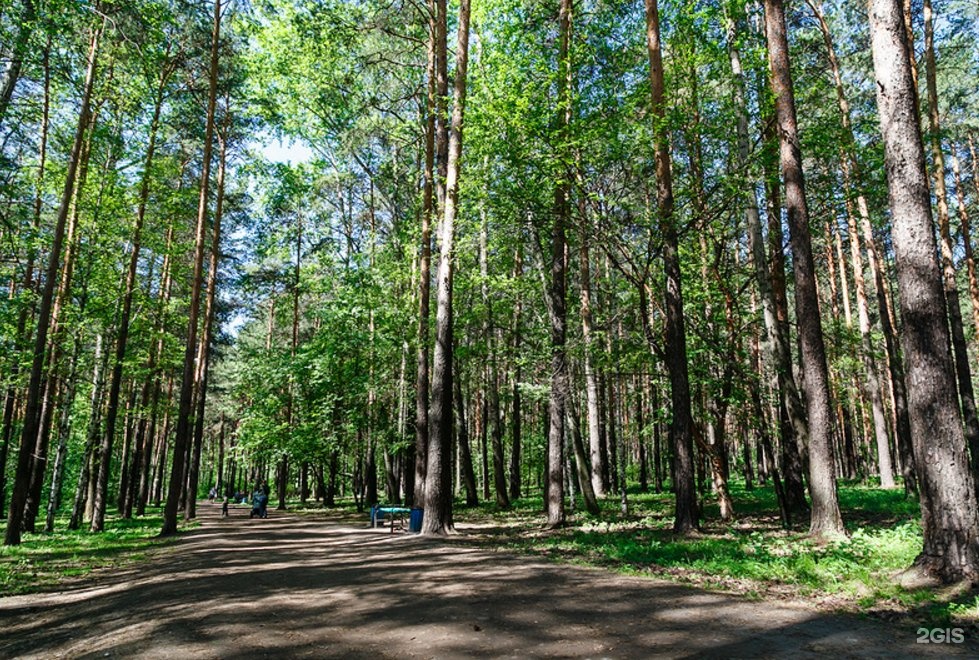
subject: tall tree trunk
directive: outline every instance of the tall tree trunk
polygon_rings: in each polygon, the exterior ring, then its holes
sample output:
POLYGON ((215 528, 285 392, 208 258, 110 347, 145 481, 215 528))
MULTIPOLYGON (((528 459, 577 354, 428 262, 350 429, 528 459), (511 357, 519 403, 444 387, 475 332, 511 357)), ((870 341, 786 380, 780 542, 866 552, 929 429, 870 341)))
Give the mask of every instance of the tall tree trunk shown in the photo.
POLYGON ((801 376, 797 379, 792 369, 791 346, 786 285, 786 266, 782 220, 781 186, 778 157, 778 139, 775 117, 767 111, 762 119, 763 161, 766 198, 766 212, 768 231, 768 252, 770 268, 769 275, 776 319, 780 334, 785 338, 786 362, 787 371, 776 370, 775 378, 777 391, 784 392, 783 379, 792 374, 799 395, 797 408, 780 403, 777 416, 779 428, 781 466, 784 472, 784 487, 789 511, 803 513, 809 512, 803 480, 802 452, 808 443, 808 422, 801 395, 801 376))
MULTIPOLYGON (((979 283, 971 238, 971 225, 962 180, 960 159, 953 148, 951 162, 956 192, 956 199, 968 276, 970 298, 972 309, 973 320, 976 336, 979 337, 979 283)), ((979 181, 975 181, 978 186, 979 181)))
POLYGON ((468 428, 466 423, 465 406, 460 379, 454 379, 455 403, 458 416, 457 425, 458 453, 458 463, 466 496, 466 506, 471 507, 478 506, 478 492, 472 458, 468 428))
POLYGON ((589 230, 585 216, 584 199, 584 191, 581 191, 579 205, 580 221, 587 224, 580 234, 579 259, 579 267, 582 333, 584 356, 584 368, 586 403, 590 474, 592 488, 596 497, 605 497, 605 492, 602 475, 606 470, 602 463, 599 401, 598 379, 594 367, 592 354, 593 348, 591 301, 589 230))
POLYGON ((184 482, 185 468, 185 456, 192 437, 191 419, 194 390, 194 364, 196 356, 207 220, 207 214, 217 86, 221 14, 221 0, 215 0, 209 70, 209 90, 201 174, 201 183, 195 235, 195 248, 191 292, 181 387, 179 399, 172 466, 161 534, 165 536, 176 533, 180 495, 184 482))
POLYGON ((497 506, 504 509, 510 506, 507 490, 507 483, 504 462, 503 433, 500 410, 497 347, 497 332, 493 322, 493 308, 489 293, 488 252, 488 221, 484 208, 481 212, 481 220, 479 240, 479 256, 481 276, 481 294, 484 307, 483 335, 488 355, 486 372, 487 396, 485 431, 489 435, 492 453, 494 491, 497 506))
POLYGON ((781 170, 783 174, 793 259, 796 311, 805 380, 809 426, 809 483, 812 506, 810 534, 818 537, 845 533, 837 499, 833 439, 833 419, 829 379, 816 284, 809 226, 809 217, 789 60, 786 25, 782 0, 765 0, 765 20, 769 59, 779 133, 781 170))
POLYGON ((883 137, 902 320, 902 345, 907 361, 909 382, 917 384, 909 390, 909 406, 918 475, 924 545, 914 565, 923 572, 950 581, 979 578, 979 516, 973 479, 969 470, 961 413, 957 400, 954 365, 952 361, 941 270, 938 257, 920 126, 915 104, 914 82, 908 58, 909 49, 899 0, 872 0, 869 6, 871 39, 881 130, 883 137))
MULTIPOLYGON (((167 319, 166 309, 170 299, 172 279, 172 258, 171 251, 174 235, 174 225, 172 221, 167 230, 165 254, 161 274, 156 313, 156 334, 158 338, 151 350, 147 365, 148 375, 143 388, 140 408, 145 411, 149 407, 149 420, 143 419, 140 426, 140 431, 144 436, 141 442, 145 445, 142 462, 138 496, 136 504, 136 513, 140 516, 145 515, 145 508, 150 496, 152 482, 151 467, 154 457, 154 450, 156 435, 156 426, 159 415, 159 403, 162 387, 162 375, 158 363, 164 347, 164 331, 167 319)), ((155 465, 159 469, 159 460, 155 465)))
MULTIPOLYGON (((881 484, 885 488, 894 488, 893 468, 891 463, 884 408, 871 338, 871 328, 860 244, 860 233, 853 211, 852 195, 854 185, 860 186, 859 169, 854 151, 855 145, 850 116, 849 105, 845 95, 842 77, 828 23, 820 5, 816 0, 806 0, 820 27, 829 61, 845 143, 840 150, 850 247, 857 299, 859 328, 861 336, 861 356, 865 372, 865 391, 871 402, 881 484)), ((865 197, 862 192, 857 192, 857 208, 862 220, 869 222, 869 214, 865 197)), ((899 417, 902 413, 895 410, 896 422, 895 427, 899 434, 906 431, 899 417)), ((887 311, 881 310, 882 315, 887 311)))
POLYGON ((61 409, 59 413, 58 442, 51 479, 45 525, 45 532, 53 532, 56 512, 60 506, 63 480, 68 451, 68 442, 71 431, 71 424, 72 418, 71 411, 75 397, 77 370, 78 361, 81 350, 81 332, 76 332, 70 367, 66 383, 66 391, 63 395, 61 409))
POLYGON ((686 351, 686 335, 683 306, 678 232, 674 209, 669 138, 666 125, 666 108, 664 86, 664 74, 658 10, 658 0, 645 0, 646 33, 651 85, 651 106, 654 135, 657 188, 657 211, 663 243, 662 247, 665 278, 665 324, 667 366, 670 378, 672 417, 670 436, 676 463, 674 533, 687 534, 699 528, 693 466, 693 424, 686 351))
POLYGON ((135 383, 130 383, 124 421, 122 454, 120 460, 120 474, 116 499, 117 510, 124 513, 126 494, 129 489, 130 464, 133 459, 133 446, 134 426, 133 421, 135 410, 137 393, 135 383))
MULTIPOLYGON (((463 0, 460 6, 453 109, 445 186, 446 192, 440 235, 440 254, 437 281, 436 341, 433 366, 432 399, 429 417, 430 430, 425 488, 425 512, 422 529, 423 534, 446 534, 452 530, 451 447, 452 435, 452 355, 453 351, 452 286, 454 227, 457 211, 462 146, 468 55, 470 0, 463 0)), ((439 32, 445 34, 444 11, 439 18, 439 32)), ((447 53, 441 44, 437 50, 444 60, 447 53)))
POLYGON ((28 50, 29 42, 35 28, 36 18, 36 12, 33 0, 22 0, 22 11, 18 23, 18 28, 3 81, 0 85, 0 126, 3 125, 9 104, 12 98, 23 67, 23 60, 28 50))
MULTIPOLYGON (((146 213, 154 154, 166 83, 169 76, 170 66, 163 66, 155 97, 153 116, 150 124, 148 140, 142 175, 136 217, 133 225, 129 260, 123 294, 122 307, 119 319, 115 355, 113 362, 105 420, 105 433, 108 438, 114 437, 123 372, 123 366, 127 349, 132 309, 133 296, 136 286, 137 270, 141 247, 142 231, 146 213)), ((97 514, 92 526, 92 531, 102 531, 104 524, 104 516, 97 514)), ((103 462, 108 463, 108 458, 103 453, 103 462)))
POLYGON ((477 387, 473 404, 474 431, 480 454, 480 482, 482 489, 482 496, 484 500, 489 500, 490 496, 489 471, 489 462, 487 442, 487 409, 484 392, 477 387))
MULTIPOLYGON (((36 235, 40 225, 43 200, 43 186, 47 157, 47 150, 50 122, 50 85, 51 79, 50 56, 52 38, 49 34, 42 55, 42 64, 44 73, 41 130, 37 173, 34 184, 35 191, 33 209, 32 235, 36 235)), ((14 418, 17 411, 18 389, 16 385, 20 371, 19 360, 14 360, 10 367, 9 380, 5 398, 2 427, 2 445, 0 445, 0 518, 5 515, 7 480, 7 463, 14 426, 14 418)), ((15 334, 18 352, 24 351, 29 338, 25 334, 29 312, 33 311, 34 304, 23 302, 19 311, 15 334)), ((33 292, 35 286, 34 276, 37 253, 36 247, 31 246, 28 250, 22 286, 23 293, 33 292)))
MULTIPOLYGON (((979 466, 979 414, 977 410, 967 347, 964 333, 955 268, 954 247, 951 236, 945 179, 946 175, 941 140, 941 130, 937 89, 937 76, 931 0, 924 0, 923 7, 925 30, 925 62, 930 144, 932 155, 934 195, 936 201, 944 281, 944 288, 951 335, 951 342, 967 443, 975 465, 979 466)), ((979 476, 979 471, 973 477, 979 476)))
MULTIPOLYGON (((167 378, 167 393, 161 428, 154 445, 158 448, 152 483, 152 498, 155 505, 159 505, 163 495, 163 488, 165 484, 164 475, 169 447, 167 440, 170 430, 171 417, 170 412, 173 401, 173 393, 174 379, 172 375, 167 378)), ((154 416, 151 420, 156 421, 154 416)))
MULTIPOLYGON (((30 484, 24 513, 23 526, 26 531, 34 532, 36 516, 39 512, 48 456, 48 449, 55 411, 59 405, 58 398, 62 391, 62 375, 60 367, 63 355, 63 312, 70 303, 75 266, 81 245, 80 224, 81 202, 87 179, 93 137, 100 105, 96 105, 91 114, 86 139, 82 148, 71 206, 70 218, 67 228, 64 261, 50 317, 50 338, 48 344, 48 361, 46 381, 43 387, 38 438, 32 459, 30 484)), ((84 308, 84 302, 79 307, 79 314, 83 316, 84 308)))
MULTIPOLYGON (((567 260, 566 228, 570 214, 568 177, 558 172, 558 181, 555 186, 553 211, 549 294, 550 320, 551 389, 548 410, 549 424, 547 446, 547 478, 545 502, 548 528, 556 528, 565 524, 564 483, 562 472, 564 464, 564 440, 565 420, 569 394, 568 371, 566 351, 566 282, 567 260)), ((561 0, 559 12, 559 33, 557 113, 559 126, 558 149, 566 149, 571 115, 571 87, 572 67, 570 59, 570 44, 573 21, 573 0, 561 0)))
POLYGON ((40 408, 48 335, 58 270, 61 259, 62 245, 86 131, 89 124, 91 99, 97 62, 99 43, 106 23, 104 18, 102 23, 92 30, 88 55, 88 62, 79 115, 54 231, 36 323, 37 329, 34 346, 34 354, 27 394, 18 460, 5 535, 5 545, 18 545, 21 540, 21 523, 27 501, 31 475, 31 456, 37 443, 40 426, 40 408))
MULTIPOLYGON (((194 434, 193 450, 188 471, 188 494, 184 516, 187 521, 196 517, 196 501, 199 483, 201 453, 203 444, 204 423, 209 377, 210 347, 213 337, 213 329, 216 310, 216 296, 220 255, 221 231, 225 190, 225 178, 230 118, 230 108, 226 108, 226 114, 223 129, 217 137, 219 144, 219 159, 216 185, 217 191, 212 232, 211 252, 207 280, 207 289, 204 318, 198 355, 197 395, 194 434)), ((297 283, 294 314, 295 318, 293 330, 293 354, 295 353, 298 336, 298 290, 299 262, 297 258, 297 283)))
POLYGON ((601 514, 601 509, 592 486, 592 481, 589 468, 589 457, 585 449, 580 426, 580 414, 573 395, 569 395, 568 399, 567 414, 574 459, 577 482, 580 487, 581 493, 586 510, 591 514, 597 516, 601 514))
MULTIPOLYGON (((521 321, 522 305, 519 294, 513 302, 513 326, 512 335, 513 385, 511 417, 511 446, 509 480, 509 494, 511 501, 521 497, 521 464, 522 406, 520 387, 520 382, 522 374, 520 355, 522 342, 522 325, 521 321)), ((514 262, 514 280, 518 281, 522 273, 522 251, 519 245, 515 251, 514 262)))
POLYGON ((436 23, 435 0, 429 0, 429 33, 427 63, 427 93, 425 111, 425 157, 421 225, 421 244, 419 260, 419 300, 417 346, 415 428, 415 440, 412 461, 414 470, 411 487, 406 482, 406 501, 416 507, 424 507, 424 488, 426 476, 428 433, 429 363, 429 329, 431 273, 431 223, 434 212, 436 113, 436 23))
POLYGON ((96 449, 100 435, 104 392, 102 384, 104 373, 107 369, 108 353, 103 356, 102 345, 102 335, 98 334, 96 339, 93 363, 92 388, 90 400, 91 408, 91 414, 86 443, 83 450, 81 468, 77 483, 68 529, 74 530, 79 528, 84 516, 93 464, 95 466, 96 449))
POLYGON ((643 377, 637 374, 635 382, 636 401, 635 406, 636 423, 637 457, 639 465, 639 484, 640 492, 645 493, 649 491, 649 477, 646 435, 646 425, 644 405, 644 398, 647 394, 646 387, 648 383, 644 381, 643 377))

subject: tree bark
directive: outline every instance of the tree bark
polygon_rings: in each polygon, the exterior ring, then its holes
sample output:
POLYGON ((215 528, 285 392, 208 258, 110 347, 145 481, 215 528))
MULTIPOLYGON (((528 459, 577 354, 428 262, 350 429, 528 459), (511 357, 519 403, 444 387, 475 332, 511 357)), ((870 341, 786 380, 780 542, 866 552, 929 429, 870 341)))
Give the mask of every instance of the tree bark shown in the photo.
MULTIPOLYGON (((860 234, 854 214, 852 198, 854 185, 861 185, 858 177, 859 169, 854 152, 855 144, 850 117, 849 105, 845 95, 841 73, 828 23, 820 5, 816 0, 806 0, 817 20, 823 37, 837 99, 837 104, 845 141, 840 150, 851 257, 857 298, 859 328, 861 336, 861 356, 865 373, 865 391, 871 402, 877 451, 879 458, 879 471, 882 488, 894 488, 893 469, 890 455, 885 414, 872 343, 869 312, 860 246, 860 234)), ((866 200, 862 192, 857 192, 857 208, 863 220, 870 221, 866 200)), ((900 434, 903 429, 901 421, 896 419, 896 428, 900 434)), ((895 411, 896 418, 902 413, 895 411)))
POLYGON ((674 214, 670 148, 667 128, 663 64, 657 0, 645 0, 646 33, 651 85, 651 105, 654 134, 657 192, 657 211, 663 243, 662 247, 665 278, 665 323, 667 367, 670 376, 672 417, 670 437, 676 463, 674 533, 686 534, 698 529, 698 517, 694 478, 693 453, 693 424, 686 350, 686 335, 683 307, 678 231, 674 214))
POLYGON ((952 241, 945 179, 946 175, 941 140, 941 130, 937 89, 937 73, 931 0, 924 0, 923 7, 925 30, 925 63, 928 106, 929 134, 932 157, 934 195, 936 202, 943 272, 943 280, 951 337, 953 356, 958 383, 966 440, 973 460, 979 465, 979 414, 977 410, 967 345, 965 339, 955 267, 954 246, 952 241))
MULTIPOLYGON (((199 482, 201 453, 203 444, 204 423, 209 377, 210 348, 213 338, 213 330, 216 308, 215 304, 220 256, 221 230, 225 192, 225 180, 230 118, 230 108, 225 107, 226 114, 223 129, 217 137, 219 144, 219 159, 216 185, 217 191, 212 232, 211 252, 207 280, 207 290, 202 335, 198 355, 197 396, 194 433, 193 452, 188 472, 188 494, 185 511, 185 520, 193 519, 196 515, 196 501, 199 482)), ((296 275, 297 283, 294 313, 293 338, 293 354, 295 353, 298 337, 298 294, 299 262, 297 257, 296 275)))
MULTIPOLYGON (((511 446, 509 480, 509 496, 512 501, 521 497, 521 463, 522 407, 520 384, 522 373, 520 357, 522 341, 522 326, 521 319, 522 307, 521 298, 518 294, 513 304, 513 341, 512 345, 513 373, 511 421, 511 446)), ((518 245, 514 257, 514 282, 518 281, 522 273, 522 249, 518 245)))
MULTIPOLYGON (((35 180, 35 192, 33 208, 33 221, 31 231, 34 236, 40 227, 43 198, 43 184, 47 158, 47 150, 50 122, 50 84, 51 80, 50 53, 53 38, 49 35, 42 54, 43 78, 43 92, 41 128, 37 174, 35 180)), ((17 381, 20 370, 19 360, 14 360, 10 366, 9 381, 5 397, 2 427, 2 445, 0 445, 0 518, 6 515, 7 465, 10 444, 13 434, 18 395, 17 381)), ((29 313, 33 311, 33 303, 22 302, 15 331, 18 352, 24 351, 29 338, 25 334, 29 313)), ((28 250, 21 290, 25 293, 32 292, 35 287, 34 275, 37 250, 33 245, 28 250)))
POLYGON ((462 481, 466 495, 466 506, 471 507, 478 506, 478 492, 472 458, 468 428, 466 423, 465 406, 460 379, 454 379, 455 403, 458 416, 457 425, 458 453, 458 464, 460 469, 462 481))
POLYGON ((586 510, 591 514, 597 516, 601 514, 601 509, 592 486, 592 481, 589 468, 589 457, 585 450, 580 425, 580 414, 574 396, 569 396, 567 414, 573 451, 577 482, 580 487, 582 497, 586 510))
POLYGON ((914 566, 922 571, 948 581, 979 578, 979 517, 972 475, 969 470, 961 413, 957 400, 954 366, 950 354, 950 341, 925 163, 924 151, 914 93, 914 82, 908 57, 909 47, 899 0, 871 0, 869 7, 872 51, 877 88, 877 100, 884 147, 902 320, 902 343, 908 367, 908 379, 916 386, 909 389, 909 407, 919 484, 924 544, 914 566))
MULTIPOLYGON (((460 174, 468 58, 470 0, 463 0, 460 6, 453 108, 445 185, 445 201, 440 233, 440 249, 437 286, 436 344, 434 353, 431 407, 429 413, 430 432, 427 456, 425 491, 425 514, 423 518, 422 535, 446 534, 452 531, 451 447, 452 435, 452 359, 453 351, 452 286, 454 227, 457 211, 459 179, 460 174)), ((439 17, 438 31, 444 35, 446 28, 444 10, 439 17)), ((444 40, 436 52, 445 60, 444 40)), ((437 1, 444 7, 444 0, 437 1)))
POLYGON ((581 305, 580 309, 584 358, 584 368, 586 403, 590 475, 592 488, 596 497, 606 496, 602 475, 607 469, 602 462, 598 381, 592 358, 593 346, 592 327, 589 234, 590 229, 585 216, 584 191, 581 190, 579 202, 580 221, 585 225, 580 234, 579 260, 580 296, 581 305))
POLYGON ((769 276, 777 321, 781 335, 785 337, 786 371, 779 370, 776 374, 776 385, 781 393, 785 385, 782 380, 791 374, 798 390, 798 407, 786 406, 783 402, 778 409, 781 467, 783 471, 785 492, 789 511, 805 515, 809 510, 803 480, 802 452, 808 443, 809 425, 801 395, 801 373, 798 379, 792 369, 792 343, 790 339, 786 285, 786 268, 782 227, 782 210, 778 155, 778 140, 775 117, 767 114, 763 119, 764 162, 770 270, 769 276))
MULTIPOLYGON (((545 502, 547 520, 546 527, 553 529, 564 525, 566 520, 563 477, 565 420, 569 394, 568 371, 566 351, 566 299, 567 253, 566 230, 570 214, 569 196, 570 184, 564 172, 558 175, 554 191, 549 290, 550 312, 550 392, 548 408, 547 475, 545 502)), ((571 77, 570 44, 573 21, 573 0, 561 0, 558 19, 559 39, 557 91, 558 150, 566 150, 571 116, 571 77)))
POLYGON ((421 244, 419 260, 419 300, 417 344, 415 428, 414 452, 411 458, 413 473, 411 487, 406 482, 406 501, 416 507, 424 507, 424 486, 426 478, 427 447, 428 443, 429 349, 430 290, 431 282, 431 222, 434 212, 434 175, 436 115, 435 46, 436 36, 434 0, 429 0, 429 34, 427 64, 427 90, 425 118, 425 157, 421 225, 421 244))
MULTIPOLYGON (((956 199, 968 276, 970 298, 972 309, 973 320, 976 336, 979 337, 979 278, 977 274, 973 245, 971 239, 971 225, 962 180, 960 160, 957 153, 953 150, 951 162, 956 192, 956 199)), ((979 186, 979 180, 975 183, 979 186)))
POLYGON ((5 535, 5 545, 18 545, 21 540, 21 523, 27 502, 31 475, 31 456, 38 439, 40 427, 40 404, 48 335, 58 270, 61 259, 62 245, 86 131, 89 124, 91 99, 94 82, 99 44, 106 23, 104 18, 102 23, 92 30, 89 47, 87 68, 79 115, 54 231, 36 323, 37 327, 34 346, 34 354, 27 394, 18 460, 5 535))
MULTIPOLYGON (((174 235, 174 223, 170 222, 166 237, 166 246, 157 300, 155 332, 158 338, 151 348, 147 364, 148 375, 143 388, 141 400, 141 410, 149 409, 149 420, 143 419, 137 435, 143 434, 143 439, 138 441, 145 445, 142 462, 138 496, 136 504, 136 515, 143 516, 153 483, 151 472, 151 466, 155 457, 154 452, 156 437, 156 426, 159 415, 159 403, 162 387, 162 375, 158 363, 164 348, 164 331, 167 320, 167 307, 170 299, 172 279, 172 258, 171 251, 174 235)), ((155 466, 160 469, 159 460, 155 466)))
POLYGON ((793 86, 790 71, 786 25, 782 0, 765 0, 765 21, 769 59, 779 133, 781 170, 783 174, 793 260, 796 311, 805 380, 809 426, 809 483, 812 506, 810 535, 818 537, 839 535, 845 533, 837 499, 833 437, 833 419, 829 379, 816 284, 809 226, 809 218, 796 117, 793 86))
POLYGON ((3 125, 10 102, 12 98, 23 67, 23 61, 28 49, 29 43, 35 27, 36 12, 33 0, 22 0, 22 10, 16 35, 4 79, 0 87, 0 126, 3 125))
POLYGON ((61 410, 59 414, 58 443, 51 478, 44 532, 53 532, 56 513, 61 503, 61 495, 68 451, 68 442, 71 431, 71 423, 72 419, 71 410, 75 397, 78 359, 81 349, 81 332, 76 334, 69 372, 66 382, 66 391, 62 398, 61 410))
POLYGON ((89 484, 91 479, 92 467, 95 463, 96 449, 100 434, 104 392, 102 382, 107 366, 108 354, 103 355, 102 346, 103 342, 101 333, 96 338, 93 364, 92 387, 90 402, 92 411, 87 434, 87 438, 82 455, 82 461, 73 502, 73 507, 68 526, 70 530, 78 529, 84 516, 89 484))
POLYGON ((185 468, 185 455, 192 436, 191 418, 194 389, 194 372, 200 308, 209 188, 217 86, 221 13, 221 0, 215 0, 214 9, 209 71, 209 90, 202 161, 200 194, 198 207, 190 301, 181 386, 179 399, 172 465, 161 535, 165 536, 176 533, 180 495, 184 482, 185 468))
POLYGON ((479 241, 479 256, 481 280, 481 295, 484 307, 483 335, 488 356, 486 371, 487 398, 485 432, 489 435, 492 454, 494 494, 497 506, 504 509, 510 507, 504 463, 503 432, 500 410, 499 383, 497 349, 497 333, 493 321, 493 307, 489 292, 488 253, 488 221, 486 211, 482 208, 479 241))

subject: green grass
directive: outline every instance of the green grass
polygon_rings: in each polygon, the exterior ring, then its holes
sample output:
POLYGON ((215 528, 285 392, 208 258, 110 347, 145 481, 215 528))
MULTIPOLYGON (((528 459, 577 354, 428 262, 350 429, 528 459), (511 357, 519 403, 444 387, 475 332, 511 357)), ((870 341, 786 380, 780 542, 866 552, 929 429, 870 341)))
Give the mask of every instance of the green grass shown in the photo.
POLYGON ((499 525, 481 537, 484 544, 544 556, 557 561, 603 566, 628 573, 648 574, 752 596, 799 597, 840 609, 913 613, 937 622, 956 618, 979 618, 979 599, 973 594, 948 594, 934 589, 904 589, 894 577, 913 562, 922 545, 917 499, 906 499, 903 492, 853 485, 840 485, 840 501, 849 537, 827 543, 814 543, 806 534, 807 521, 799 521, 789 530, 782 530, 772 488, 743 489, 740 485, 732 485, 737 518, 730 523, 720 523, 716 503, 707 503, 701 534, 682 539, 672 535, 672 495, 629 492, 630 515, 621 516, 618 496, 602 502, 603 515, 597 519, 579 511, 569 528, 542 532, 541 498, 524 499, 506 513, 490 506, 459 513, 457 519, 499 525))
POLYGON ((104 532, 94 534, 87 531, 87 525, 80 530, 67 530, 67 518, 59 518, 52 533, 25 534, 19 546, 0 546, 0 596, 28 593, 51 589, 68 580, 82 576, 97 568, 123 566, 143 560, 150 549, 167 543, 170 539, 160 539, 159 534, 162 524, 162 516, 159 509, 149 510, 147 516, 127 520, 111 515, 106 518, 104 532))
MULTIPOLYGON (((739 482, 731 484, 737 517, 731 523, 720 523, 717 502, 706 501, 701 534, 685 539, 672 535, 673 494, 640 493, 632 488, 628 494, 629 515, 621 514, 618 494, 602 501, 602 516, 589 516, 578 501, 569 526, 555 531, 543 531, 543 502, 539 494, 519 499, 503 512, 490 501, 470 509, 458 498, 453 509, 456 522, 466 528, 465 537, 483 546, 542 556, 554 561, 605 567, 625 573, 655 576, 753 597, 801 598, 828 608, 913 617, 915 621, 942 625, 953 620, 979 621, 979 595, 933 589, 908 589, 899 585, 896 575, 910 566, 922 547, 918 501, 899 490, 885 490, 860 484, 840 483, 839 496, 848 537, 827 543, 815 543, 807 537, 808 520, 796 520, 791 530, 782 529, 773 488, 759 487, 747 492, 739 482)), ((336 507, 329 510, 331 518, 350 523, 366 523, 367 511, 357 512, 351 498, 338 498, 336 507)), ((311 499, 304 508, 296 499, 288 501, 291 512, 319 514, 325 509, 311 499)))

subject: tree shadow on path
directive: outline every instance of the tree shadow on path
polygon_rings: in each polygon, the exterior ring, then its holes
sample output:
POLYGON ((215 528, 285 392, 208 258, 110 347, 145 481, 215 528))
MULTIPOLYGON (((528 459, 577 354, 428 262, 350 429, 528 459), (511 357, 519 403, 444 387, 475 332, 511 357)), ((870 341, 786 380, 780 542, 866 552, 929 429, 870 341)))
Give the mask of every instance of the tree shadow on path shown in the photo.
POLYGON ((220 505, 200 504, 202 525, 137 567, 123 572, 97 574, 81 586, 62 592, 0 598, 0 657, 140 657, 155 658, 296 657, 393 658, 416 657, 599 657, 622 658, 675 657, 864 657, 979 656, 979 645, 968 637, 963 644, 916 644, 916 627, 823 613, 781 602, 751 601, 656 580, 620 576, 602 570, 560 565, 479 549, 461 543, 334 524, 318 518, 286 515, 265 520, 220 517, 220 505))

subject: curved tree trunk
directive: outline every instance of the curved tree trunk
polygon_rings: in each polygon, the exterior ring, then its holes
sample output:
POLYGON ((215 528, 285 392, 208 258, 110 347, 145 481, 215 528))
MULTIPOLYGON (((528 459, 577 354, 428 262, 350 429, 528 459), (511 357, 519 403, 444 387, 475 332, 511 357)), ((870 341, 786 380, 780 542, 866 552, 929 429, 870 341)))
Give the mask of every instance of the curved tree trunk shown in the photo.
POLYGON ((591 514, 596 516, 601 514, 601 509, 592 486, 592 482, 589 467, 589 457, 585 450, 580 424, 580 415, 574 396, 569 396, 568 403, 567 415, 573 452, 575 459, 575 466, 577 482, 580 486, 581 493, 586 510, 591 514))

